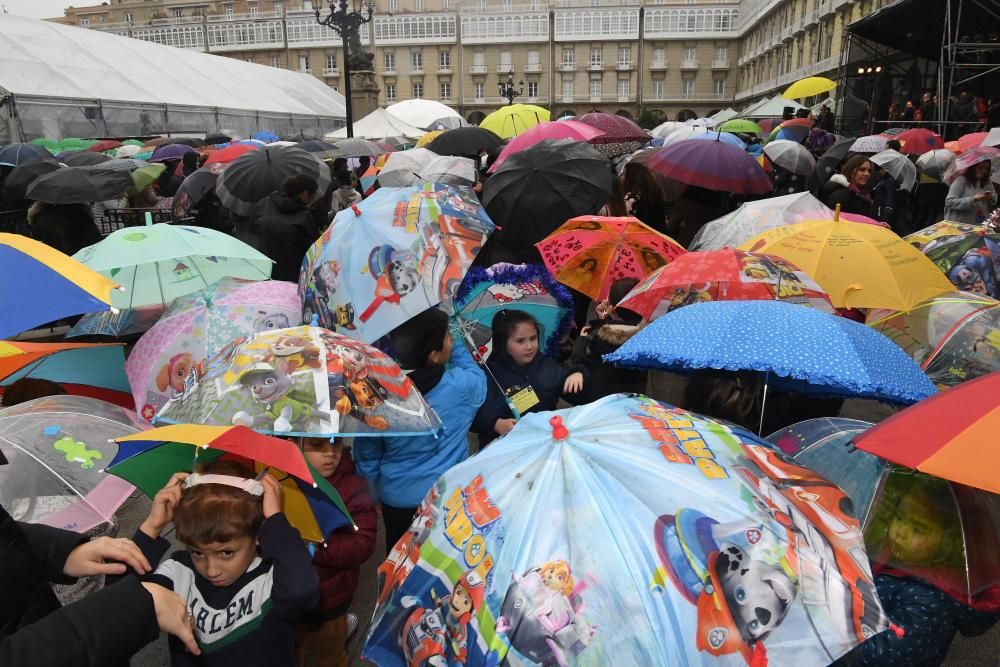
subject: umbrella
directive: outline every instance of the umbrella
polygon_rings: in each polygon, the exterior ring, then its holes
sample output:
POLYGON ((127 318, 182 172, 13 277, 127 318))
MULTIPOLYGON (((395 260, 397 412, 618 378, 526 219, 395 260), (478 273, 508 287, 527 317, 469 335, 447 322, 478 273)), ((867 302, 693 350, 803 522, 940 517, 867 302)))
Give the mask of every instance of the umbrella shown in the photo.
MULTIPOLYGON (((35 179, 25 193, 28 199, 53 204, 89 203, 118 198, 127 192, 133 192, 137 190, 132 174, 107 168, 102 165, 87 167, 70 167, 54 170, 35 179)), ((157 167, 158 173, 162 173, 162 165, 157 167)))
POLYGON ((588 141, 602 135, 602 131, 590 125, 571 120, 571 121, 541 123, 511 139, 500 153, 489 170, 491 173, 496 171, 511 155, 534 145, 546 139, 584 141, 588 141))
POLYGON ((156 423, 195 423, 215 425, 245 425, 262 432, 313 437, 407 435, 429 435, 441 428, 441 422, 412 382, 392 359, 377 349, 348 337, 315 327, 295 327, 259 333, 230 341, 208 362, 204 371, 181 396, 169 400, 154 419, 156 423))
POLYGON ((970 149, 983 145, 982 143, 989 134, 986 132, 976 132, 962 135, 955 141, 944 145, 944 147, 952 150, 957 153, 962 153, 970 149))
POLYGON ((812 219, 822 219, 832 216, 832 211, 810 193, 804 192, 763 199, 742 204, 737 210, 708 223, 701 228, 690 246, 694 250, 713 250, 736 247, 767 230, 812 219))
POLYGON ((248 281, 227 277, 204 289, 177 298, 164 309, 160 318, 135 345, 125 366, 136 405, 143 417, 150 420, 169 399, 182 396, 226 351, 226 345, 242 337, 247 340, 256 333, 297 326, 302 322, 302 307, 295 284, 279 281, 248 281))
POLYGON ((0 386, 5 387, 23 378, 43 379, 59 384, 70 393, 81 393, 86 394, 94 389, 106 389, 115 392, 129 392, 129 384, 124 372, 124 350, 122 344, 46 343, 36 343, 17 341, 0 341, 0 386))
POLYGON ((804 176, 813 173, 816 163, 810 152, 803 146, 796 142, 785 140, 777 140, 768 143, 763 150, 765 155, 775 164, 795 174, 804 176))
POLYGON ((632 311, 647 320, 652 320, 679 307, 702 301, 745 300, 779 300, 812 307, 830 313, 835 312, 825 292, 806 274, 785 260, 774 256, 756 254, 727 249, 687 253, 678 257, 671 263, 657 270, 636 286, 617 306, 632 311))
POLYGON ((437 184, 427 184, 421 187, 382 188, 360 203, 339 213, 331 226, 309 250, 304 261, 300 287, 306 307, 318 314, 321 325, 372 343, 412 317, 442 302, 447 310, 468 268, 495 227, 470 189, 437 184))
POLYGON ((9 463, 0 469, 0 502, 14 519, 82 533, 106 524, 116 525, 115 514, 134 491, 134 487, 121 479, 104 474, 102 469, 114 456, 116 449, 110 438, 139 432, 145 428, 134 413, 119 406, 92 398, 66 395, 44 397, 4 409, 0 414, 0 454, 9 463))
POLYGON ((449 130, 467 127, 471 126, 466 120, 460 116, 456 115, 452 115, 439 118, 434 121, 427 126, 427 130, 449 130))
POLYGON ((992 147, 980 146, 976 146, 963 151, 956 158, 953 163, 949 166, 944 175, 944 181, 950 185, 959 175, 964 175, 967 169, 981 162, 994 160, 1000 158, 1000 149, 992 147))
POLYGON ((910 155, 921 155, 929 151, 944 148, 944 141, 938 134, 930 130, 923 128, 913 128, 903 132, 897 136, 897 139, 902 145, 900 152, 910 155))
POLYGON ((747 194, 771 192, 772 187, 768 176, 757 162, 744 151, 721 141, 700 141, 684 140, 661 148, 647 163, 649 168, 680 182, 713 190, 747 194))
POLYGON ((717 131, 708 132, 695 134, 689 138, 692 140, 711 141, 720 141, 735 147, 741 150, 746 150, 747 146, 745 142, 733 133, 717 131))
POLYGON ((206 161, 204 166, 216 164, 228 164, 240 157, 248 153, 259 150, 259 146, 255 145, 239 144, 235 144, 211 153, 206 161))
POLYGON ((943 180, 946 170, 954 161, 956 157, 954 153, 945 149, 936 149, 923 154, 917 159, 915 164, 919 171, 929 177, 939 181, 943 180))
POLYGON ((929 582, 961 603, 983 611, 997 611, 995 592, 1000 580, 1000 568, 994 556, 998 549, 997 528, 1000 512, 996 497, 968 487, 892 465, 851 445, 851 440, 872 427, 870 423, 842 418, 810 419, 768 436, 782 452, 845 490, 861 522, 874 572, 920 579, 929 582))
POLYGON ((219 144, 228 143, 232 141, 233 137, 225 134, 219 134, 215 134, 207 135, 204 140, 206 144, 214 145, 219 144))
POLYGON ((707 128, 700 126, 692 126, 684 125, 669 134, 663 138, 663 146, 665 146, 711 132, 707 128))
POLYGON ((781 95, 782 98, 789 99, 800 99, 817 96, 835 89, 837 84, 829 78, 817 76, 811 76, 796 81, 787 88, 781 95))
POLYGON ((76 167, 100 165, 112 159, 111 157, 102 153, 80 152, 74 153, 62 153, 56 156, 56 159, 67 166, 76 167))
POLYGON ((538 242, 554 230, 561 222, 577 216, 595 214, 611 197, 613 174, 607 159, 586 143, 546 139, 509 157, 484 185, 481 199, 491 217, 503 229, 496 234, 499 240, 524 247, 538 242))
POLYGON ((446 130, 427 145, 427 149, 440 155, 457 156, 476 156, 481 152, 501 147, 504 143, 501 138, 489 130, 472 126, 446 130))
POLYGON ((361 138, 350 138, 348 139, 342 139, 334 142, 335 150, 341 155, 349 157, 376 156, 385 153, 385 149, 374 142, 361 138))
POLYGON ((38 177, 61 168, 60 164, 50 157, 46 158, 38 158, 22 161, 18 166, 14 168, 3 182, 3 195, 5 200, 11 203, 25 200, 27 189, 38 177))
POLYGON ((385 111, 405 123, 418 128, 427 128, 436 121, 443 118, 459 116, 459 114, 449 107, 437 101, 424 99, 411 99, 395 103, 386 107, 385 111))
POLYGON ((717 130, 725 132, 749 134, 762 135, 764 130, 753 120, 736 118, 727 121, 716 127, 717 130))
MULTIPOLYGON (((678 121, 666 121, 657 126, 650 131, 651 135, 656 138, 665 138, 671 133, 683 127, 686 127, 685 123, 678 121)), ((564 119, 560 118, 561 122, 564 119)))
POLYGON ((415 144, 416 148, 425 148, 428 144, 439 136, 445 131, 441 130, 434 130, 426 132, 418 138, 415 144))
POLYGON ((132 435, 116 438, 118 453, 107 468, 107 472, 130 482, 152 499, 176 472, 191 472, 198 461, 210 461, 223 456, 248 460, 261 466, 281 483, 283 488, 283 511, 289 522, 305 540, 323 543, 326 536, 341 526, 353 524, 350 514, 335 488, 309 465, 299 447, 291 441, 265 436, 240 426, 211 426, 180 424, 153 429, 132 435))
POLYGON ((827 664, 888 624, 876 596, 857 521, 846 511, 844 493, 807 469, 782 459, 749 433, 645 398, 614 395, 592 404, 552 413, 529 414, 498 444, 447 471, 429 491, 412 526, 383 565, 377 606, 362 656, 377 665, 416 664, 427 656, 444 665, 546 664, 697 665, 719 662, 756 665, 827 664))
POLYGON ((871 156, 870 161, 881 167, 892 176, 903 190, 912 191, 917 181, 917 171, 915 166, 906 155, 892 149, 888 149, 871 156))
POLYGON ((41 158, 51 158, 51 153, 43 147, 32 144, 18 143, 0 146, 0 166, 9 166, 14 167, 26 161, 41 158))
POLYGON ((896 403, 913 403, 936 393, 934 385, 913 361, 889 339, 871 328, 845 318, 779 301, 718 301, 699 303, 676 309, 656 319, 605 359, 625 367, 690 371, 708 368, 727 371, 748 370, 766 374, 766 381, 777 389, 796 393, 807 392, 833 396, 871 398, 896 403))
POLYGON ((329 167, 313 154, 298 147, 266 147, 248 153, 231 162, 217 181, 216 192, 223 205, 239 216, 250 216, 257 202, 276 190, 288 176, 300 174, 311 176, 317 180, 317 196, 323 196, 330 183, 329 167))
POLYGON ((1000 464, 1000 449, 993 446, 998 414, 996 396, 1000 374, 991 373, 950 389, 896 414, 855 439, 857 448, 909 468, 949 480, 1000 494, 1000 487, 995 472, 1000 464))
POLYGON ((145 307, 93 313, 88 313, 82 316, 65 335, 66 339, 78 337, 108 337, 118 339, 146 331, 156 323, 163 311, 163 305, 159 304, 145 307))
POLYGON ((417 185, 423 181, 419 174, 440 156, 424 148, 415 148, 409 150, 392 153, 386 159, 378 173, 378 184, 383 187, 405 187, 417 185))
POLYGON ((855 140, 851 139, 842 139, 826 150, 818 160, 815 172, 815 185, 810 185, 811 189, 818 191, 839 168, 841 163, 850 151, 855 140))
POLYGON ((634 217, 580 216, 569 220, 536 245, 545 265, 558 281, 598 301, 607 300, 613 282, 622 278, 644 279, 647 275, 668 264, 686 251, 670 238, 654 230, 634 217))
POLYGON ((741 249, 780 256, 801 268, 827 291, 836 308, 891 308, 899 310, 909 310, 918 303, 953 289, 944 274, 917 249, 888 229, 839 219, 835 215, 833 220, 808 221, 769 230, 742 244, 741 249))
POLYGON ((46 149, 53 155, 61 150, 58 141, 43 137, 39 137, 31 140, 29 143, 46 149))
POLYGON ((279 141, 279 136, 273 132, 267 131, 259 131, 251 135, 251 139, 264 142, 266 143, 270 143, 279 141))
POLYGON ((470 158, 464 157, 442 155, 435 158, 422 168, 417 176, 419 180, 412 185, 417 185, 421 182, 427 182, 458 186, 473 186, 479 180, 475 161, 470 158))
POLYGON ((5 290, 0 295, 0 338, 11 337, 31 328, 60 318, 81 313, 109 309, 111 301, 111 293, 117 284, 62 253, 40 242, 21 235, 0 233, 0 285, 19 287, 5 290))
POLYGON ((869 153, 873 154, 886 150, 888 138, 884 135, 878 134, 861 137, 855 140, 850 147, 850 152, 857 153, 869 153))
POLYGON ((152 162, 162 162, 174 160, 181 160, 185 154, 198 152, 193 147, 182 143, 172 143, 158 146, 154 151, 151 160, 152 162))
POLYGON ((414 147, 414 141, 406 137, 400 137, 387 137, 382 141, 388 145, 399 151, 414 147))
POLYGON ((94 141, 80 138, 64 138, 59 143, 59 151, 83 151, 95 142, 94 141))
POLYGON ((559 284, 542 265, 498 264, 486 269, 475 267, 465 276, 455 299, 454 318, 458 325, 462 340, 470 347, 473 355, 480 361, 488 359, 492 351, 492 321, 497 312, 507 309, 521 310, 530 314, 538 325, 541 336, 539 346, 545 356, 556 358, 560 350, 562 339, 572 321, 573 303, 572 296, 568 289, 559 284))
POLYGON ((115 140, 100 140, 89 146, 86 150, 90 152, 105 152, 113 150, 123 146, 122 143, 115 140))
POLYGON ((884 334, 895 342, 909 355, 940 388, 944 389, 1000 369, 1000 302, 986 296, 957 291, 939 296, 917 305, 912 311, 904 312, 882 309, 869 311, 866 323, 884 334))
POLYGON ((541 123, 550 121, 550 111, 537 106, 528 104, 511 104, 503 107, 485 117, 480 123, 479 127, 492 131, 503 139, 509 139, 522 133, 541 123))
POLYGON ((112 294, 112 301, 119 309, 169 303, 173 299, 204 288, 227 276, 256 280, 266 280, 270 275, 272 261, 251 247, 222 232, 200 227, 159 223, 138 227, 127 227, 113 232, 100 242, 80 250, 73 258, 92 269, 120 282, 126 290, 112 294))
POLYGON ((210 163, 187 176, 181 184, 173 197, 171 211, 175 221, 187 217, 193 210, 197 209, 198 205, 207 194, 215 191, 219 174, 223 171, 226 165, 219 162, 210 163))
POLYGON ((298 143, 298 147, 312 153, 327 153, 336 150, 336 146, 333 143, 317 139, 313 139, 298 143))
POLYGON ((1000 298, 1000 280, 995 263, 1000 261, 1000 234, 992 232, 982 226, 943 221, 904 237, 906 241, 919 249, 944 273, 958 289, 989 296, 995 299, 1000 298))
POLYGON ((641 128, 631 120, 622 116, 598 112, 590 112, 580 117, 577 122, 589 125, 604 133, 588 141, 594 145, 618 143, 639 142, 643 144, 648 143, 650 136, 649 132, 641 128))
POLYGON ((768 141, 777 140, 789 140, 797 142, 803 141, 808 135, 813 125, 813 120, 806 118, 792 118, 781 123, 772 129, 766 139, 768 141))
POLYGON ((130 173, 143 168, 148 168, 148 173, 160 175, 167 168, 162 165, 151 165, 144 161, 131 158, 113 158, 101 164, 101 169, 130 173))

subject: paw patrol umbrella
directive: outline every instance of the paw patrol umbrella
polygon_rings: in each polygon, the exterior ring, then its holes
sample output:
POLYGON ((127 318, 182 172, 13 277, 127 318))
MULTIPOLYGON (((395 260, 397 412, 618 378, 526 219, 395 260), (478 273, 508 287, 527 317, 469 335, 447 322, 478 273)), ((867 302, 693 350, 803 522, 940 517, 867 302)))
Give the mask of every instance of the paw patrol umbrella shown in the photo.
POLYGON ((996 268, 1000 258, 1000 235, 983 226, 943 221, 906 236, 905 240, 916 247, 944 272, 957 289, 991 297, 995 299, 1000 298, 1000 277, 996 268))
POLYGON ((442 302, 448 310, 455 293, 472 262, 495 227, 470 189, 439 184, 426 184, 421 187, 381 188, 362 202, 339 213, 333 223, 308 252, 304 260, 299 285, 307 315, 317 314, 323 326, 361 340, 373 342, 415 315, 442 302))
POLYGON ((569 410, 525 415, 513 431, 485 451, 447 471, 427 494, 410 527, 379 569, 379 597, 363 656, 382 667, 460 662, 469 667, 504 664, 678 666, 711 664, 820 666, 829 664, 869 636, 887 629, 888 623, 876 596, 859 526, 841 490, 744 431, 644 398, 616 395, 569 410))
POLYGON ((303 326, 259 332, 233 340, 219 347, 213 356, 182 368, 184 376, 180 391, 173 392, 153 420, 157 423, 187 423, 246 426, 265 433, 319 437, 345 436, 422 435, 435 432, 442 423, 410 380, 392 359, 374 347, 324 329, 303 326))

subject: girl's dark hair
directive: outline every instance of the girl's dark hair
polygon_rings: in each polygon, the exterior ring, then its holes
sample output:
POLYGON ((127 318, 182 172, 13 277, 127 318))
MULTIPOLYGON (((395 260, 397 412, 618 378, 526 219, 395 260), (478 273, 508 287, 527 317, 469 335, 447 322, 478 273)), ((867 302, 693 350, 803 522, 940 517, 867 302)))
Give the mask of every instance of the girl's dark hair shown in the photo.
POLYGON ((713 418, 723 419, 741 426, 753 432, 757 431, 758 423, 754 423, 754 417, 759 418, 763 386, 758 374, 749 372, 732 372, 708 370, 697 372, 691 376, 685 389, 684 402, 684 409, 713 418))
POLYGON ((616 177, 612 181, 612 192, 611 196, 606 203, 609 216, 622 217, 627 216, 627 212, 624 199, 624 190, 622 180, 616 177))
POLYGON ((512 309, 505 309, 497 312, 494 316, 492 322, 492 354, 500 356, 507 356, 506 346, 509 339, 518 325, 524 323, 530 323, 535 327, 540 340, 539 349, 541 349, 542 330, 537 321, 528 313, 520 310, 512 309))
POLYGON ((442 350, 448 330, 449 319, 447 314, 436 308, 431 308, 405 322, 390 333, 392 353, 403 369, 410 370, 426 367, 428 356, 433 352, 442 350))
POLYGON ((854 154, 847 158, 843 164, 840 171, 841 175, 847 178, 849 184, 853 184, 853 177, 856 171, 862 167, 865 163, 869 162, 869 158, 865 155, 861 154, 854 154))
MULTIPOLYGON (((173 521, 178 539, 190 547, 202 547, 209 544, 222 543, 243 537, 256 538, 264 518, 263 513, 262 497, 253 495, 241 489, 221 484, 208 483, 185 489, 174 513, 173 521)), ((241 462, 230 460, 215 460, 198 466, 196 473, 227 475, 251 479, 255 477, 253 469, 241 462)))
POLYGON ((282 193, 289 197, 296 197, 304 192, 313 195, 317 192, 318 188, 317 180, 313 177, 305 174, 297 174, 288 177, 282 182, 281 187, 282 193))
POLYGON ((650 171, 645 165, 633 161, 626 164, 624 172, 624 181, 623 190, 651 204, 662 203, 666 198, 660 185, 650 171))
POLYGON ((990 185, 991 178, 989 171, 983 179, 975 179, 975 172, 979 165, 985 163, 990 166, 992 171, 992 166, 989 160, 983 160, 969 167, 964 173, 966 181, 980 188, 984 188, 990 185))

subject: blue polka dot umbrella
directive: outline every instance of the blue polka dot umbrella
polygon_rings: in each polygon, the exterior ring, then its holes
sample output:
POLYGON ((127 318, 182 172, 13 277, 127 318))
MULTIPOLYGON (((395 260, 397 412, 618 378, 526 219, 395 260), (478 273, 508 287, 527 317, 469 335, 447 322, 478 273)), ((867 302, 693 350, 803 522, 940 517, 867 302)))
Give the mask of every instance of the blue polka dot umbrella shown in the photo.
POLYGON ((766 380, 776 390, 832 396, 870 398, 905 404, 917 402, 935 393, 935 386, 906 353, 887 337, 868 327, 844 318, 778 301, 719 301, 693 304, 659 317, 605 359, 626 367, 688 371, 707 369, 734 371, 755 371, 768 374, 766 380))

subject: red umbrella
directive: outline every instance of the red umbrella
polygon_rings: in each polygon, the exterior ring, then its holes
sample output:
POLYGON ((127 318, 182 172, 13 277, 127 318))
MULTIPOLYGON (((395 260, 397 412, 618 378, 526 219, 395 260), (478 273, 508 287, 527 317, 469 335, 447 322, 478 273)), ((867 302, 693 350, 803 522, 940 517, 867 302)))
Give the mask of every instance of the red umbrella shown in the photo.
POLYGON ((649 133, 630 120, 618 115, 596 112, 586 113, 578 121, 604 132, 603 136, 594 137, 588 141, 596 145, 602 144, 636 142, 647 143, 650 138, 649 133))
POLYGON ((102 140, 96 142, 86 149, 89 152, 99 153, 121 147, 123 144, 115 140, 102 140))
POLYGON ((944 148, 944 141, 942 137, 933 131, 923 128, 914 128, 905 131, 896 136, 896 140, 900 141, 902 145, 900 152, 904 154, 920 155, 928 151, 938 149, 944 148))
POLYGON ((245 154, 260 148, 261 147, 251 144, 235 144, 215 152, 211 156, 205 163, 207 165, 218 163, 228 164, 245 154))
POLYGON ((807 118, 794 118, 782 122, 779 126, 780 128, 797 127, 803 127, 809 129, 811 129, 814 123, 813 119, 807 118))
POLYGON ((778 122, 776 119, 770 118, 759 121, 758 123, 763 133, 770 133, 778 122))
POLYGON ((757 161, 746 152, 719 140, 711 141, 683 140, 660 149, 648 162, 649 168, 679 182, 711 190, 738 193, 766 193, 772 190, 770 179, 757 161))
POLYGON ((962 136, 955 142, 962 153, 963 152, 974 147, 978 147, 986 137, 988 133, 986 132, 974 132, 962 136))

